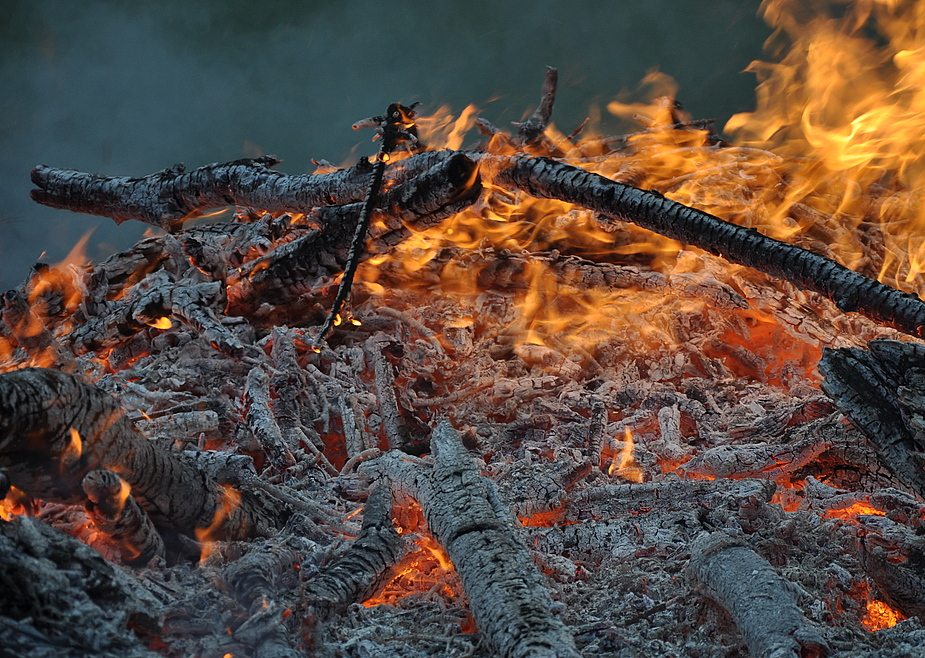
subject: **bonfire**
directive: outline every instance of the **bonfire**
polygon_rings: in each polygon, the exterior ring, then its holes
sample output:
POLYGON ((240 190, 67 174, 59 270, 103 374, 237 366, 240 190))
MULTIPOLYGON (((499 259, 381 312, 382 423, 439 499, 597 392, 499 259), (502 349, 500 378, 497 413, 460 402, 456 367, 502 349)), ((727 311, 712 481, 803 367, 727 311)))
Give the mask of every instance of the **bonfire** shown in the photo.
POLYGON ((632 131, 608 135, 591 125, 556 127, 552 121, 558 75, 547 69, 537 108, 509 131, 480 117, 478 108, 430 112, 400 102, 352 126, 375 133, 378 152, 342 170, 320 160, 313 174, 282 174, 272 156, 186 169, 181 165, 140 178, 113 178, 45 166, 33 169, 33 199, 47 205, 151 225, 147 236, 131 249, 94 264, 75 254, 62 264, 36 264, 21 286, 3 295, 0 341, 0 646, 11 655, 203 656, 775 656, 911 656, 925 644, 925 305, 918 296, 925 291, 925 3, 872 1, 851 4, 838 16, 804 16, 789 2, 765 2, 763 12, 788 48, 772 63, 758 62, 757 108, 720 127, 685 112, 667 75, 651 74, 647 103, 610 102, 608 111, 635 123, 632 131))

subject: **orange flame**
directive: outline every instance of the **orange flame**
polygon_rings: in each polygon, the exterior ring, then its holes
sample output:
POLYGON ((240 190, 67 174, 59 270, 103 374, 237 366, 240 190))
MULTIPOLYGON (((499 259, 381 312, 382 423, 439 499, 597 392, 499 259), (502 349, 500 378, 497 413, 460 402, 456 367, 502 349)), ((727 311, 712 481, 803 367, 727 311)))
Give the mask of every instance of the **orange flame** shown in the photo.
POLYGON ((631 430, 627 427, 625 431, 623 446, 620 451, 614 458, 607 471, 609 475, 617 475, 631 482, 639 483, 643 481, 643 473, 642 469, 635 461, 634 454, 635 444, 631 430))
POLYGON ((216 508, 209 526, 205 528, 196 528, 195 533, 196 537, 202 546, 202 553, 200 559, 200 564, 215 552, 215 543, 226 536, 228 530, 227 525, 240 505, 241 499, 241 493, 228 484, 222 483, 219 504, 216 508))
POLYGON ((81 437, 79 431, 73 427, 69 427, 70 440, 61 453, 59 462, 60 468, 62 474, 75 466, 82 456, 83 448, 81 437))
POLYGON ((172 321, 167 317, 162 317, 147 324, 152 327, 159 329, 168 329, 172 328, 172 321))

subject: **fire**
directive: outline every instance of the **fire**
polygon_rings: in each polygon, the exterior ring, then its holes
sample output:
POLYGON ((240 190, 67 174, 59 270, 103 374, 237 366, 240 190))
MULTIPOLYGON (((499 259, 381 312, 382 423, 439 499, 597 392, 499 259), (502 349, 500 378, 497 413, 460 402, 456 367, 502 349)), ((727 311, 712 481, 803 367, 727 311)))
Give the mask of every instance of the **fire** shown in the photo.
POLYGON ((148 322, 149 326, 159 329, 170 329, 172 326, 172 321, 167 317, 162 317, 149 323, 148 322))
POLYGON ((869 598, 866 604, 866 614, 861 618, 861 623, 867 631, 874 632, 892 627, 906 619, 906 617, 883 601, 873 598, 869 598))
POLYGON ((60 460, 60 467, 62 474, 72 469, 74 465, 79 461, 83 453, 83 443, 79 431, 73 427, 69 427, 70 441, 61 453, 60 460))
POLYGON ((868 504, 861 502, 857 502, 846 508, 829 510, 825 511, 825 516, 832 518, 855 522, 859 515, 868 515, 885 516, 885 512, 872 507, 868 504))
MULTIPOLYGON (((925 41, 922 36, 925 25, 925 5, 913 0, 897 0, 831 4, 834 10, 809 16, 795 0, 766 0, 761 7, 765 18, 776 30, 770 43, 789 46, 778 62, 754 62, 749 69, 759 77, 756 112, 735 115, 725 127, 745 145, 767 148, 790 160, 787 169, 797 175, 799 183, 777 215, 801 205, 840 216, 853 229, 865 214, 877 217, 887 246, 878 277, 891 285, 921 292, 921 240, 910 237, 921 234, 925 217, 919 198, 902 191, 919 189, 925 181, 925 86, 925 41), (883 185, 884 194, 874 200, 860 194, 872 185, 883 185)), ((846 241, 833 245, 840 260, 860 266, 865 259, 859 244, 845 235, 846 241)))
POLYGON ((633 435, 630 429, 626 427, 623 445, 619 452, 614 458, 607 472, 611 475, 615 474, 629 481, 638 483, 643 481, 643 470, 636 462, 633 454, 635 446, 633 435))
POLYGON ((227 534, 227 524, 233 521, 233 515, 240 505, 242 494, 229 484, 221 483, 221 498, 220 502, 213 514, 213 517, 209 526, 204 528, 197 528, 195 532, 196 538, 202 546, 202 551, 200 559, 200 563, 208 559, 215 550, 215 543, 227 534))
POLYGON ((5 498, 0 499, 0 518, 4 521, 9 521, 14 517, 28 512, 30 497, 15 486, 10 486, 5 498))

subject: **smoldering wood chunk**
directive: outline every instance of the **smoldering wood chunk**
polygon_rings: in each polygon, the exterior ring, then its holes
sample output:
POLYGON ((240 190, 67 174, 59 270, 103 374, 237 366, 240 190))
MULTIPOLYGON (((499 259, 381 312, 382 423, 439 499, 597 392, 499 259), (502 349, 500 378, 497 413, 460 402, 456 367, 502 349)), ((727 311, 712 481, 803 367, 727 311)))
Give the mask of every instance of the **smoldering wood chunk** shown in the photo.
POLYGON ((707 594, 724 608, 731 616, 742 634, 751 655, 757 658, 823 658, 829 654, 830 649, 822 636, 806 619, 795 603, 794 586, 779 575, 769 563, 749 548, 725 533, 719 532, 701 534, 692 545, 689 572, 695 580, 705 585, 707 594))
POLYGON ((52 345, 53 337, 39 318, 32 309, 23 294, 16 290, 9 290, 0 297, 2 304, 2 311, 0 315, 7 330, 20 346, 30 354, 35 354, 47 349, 52 345))
POLYGON ((96 527, 118 543, 122 559, 125 564, 140 566, 148 564, 153 558, 165 558, 165 547, 162 539, 155 529, 149 517, 130 494, 130 486, 115 473, 104 469, 99 469, 89 472, 82 482, 82 487, 87 495, 86 509, 96 527))
POLYGON ((278 599, 292 589, 298 580, 297 571, 299 556, 283 541, 274 541, 261 546, 255 546, 242 558, 234 562, 223 570, 222 579, 237 601, 249 611, 250 617, 233 632, 235 639, 248 645, 253 653, 247 654, 266 658, 297 658, 303 654, 295 649, 285 620, 288 615, 285 604, 278 599))
POLYGON ((229 356, 239 357, 254 349, 245 345, 221 322, 220 315, 225 305, 225 289, 221 281, 204 281, 194 276, 178 278, 164 269, 150 274, 121 299, 98 308, 98 314, 90 317, 86 323, 76 328, 67 338, 78 353, 99 349, 136 334, 168 316, 175 317, 229 356))
POLYGON ((12 484, 35 498, 71 504, 83 503, 87 499, 81 484, 90 471, 103 468, 112 471, 130 483, 132 493, 161 533, 180 533, 194 538, 198 530, 209 529, 209 539, 241 538, 267 532, 289 515, 272 505, 268 497, 255 495, 220 484, 200 470, 141 436, 126 415, 117 399, 71 375, 48 369, 30 368, 0 374, 0 467, 6 468, 12 484))
POLYGON ((361 466, 360 471, 371 477, 387 479, 395 490, 414 499, 421 505, 428 528, 444 548, 460 576, 477 626, 497 653, 506 658, 578 658, 574 640, 562 621, 552 611, 552 600, 542 575, 533 562, 531 553, 518 536, 518 523, 490 480, 482 477, 474 461, 466 451, 459 433, 445 420, 434 430, 431 440, 433 468, 398 451, 390 451, 378 459, 361 466))
POLYGON ((857 518, 864 531, 859 538, 859 551, 862 567, 876 586, 877 592, 881 598, 908 617, 914 616, 925 620, 925 539, 909 527, 883 516, 863 515, 857 518))
POLYGON ((406 551, 405 542, 396 530, 392 522, 392 495, 387 486, 377 486, 370 494, 364 510, 364 518, 360 534, 347 550, 330 563, 321 568, 320 573, 306 584, 306 598, 313 612, 322 620, 344 611, 350 604, 368 599, 387 581, 393 566, 402 558, 406 551))
POLYGON ((273 410, 269 388, 270 384, 269 376, 263 367, 255 367, 249 372, 245 385, 245 398, 248 408, 246 419, 246 423, 273 464, 282 469, 295 464, 294 452, 299 446, 289 444, 285 441, 273 410))
MULTIPOLYGON (((279 305, 288 303, 309 292, 328 301, 324 292, 332 277, 343 271, 347 262, 351 242, 364 203, 354 203, 341 206, 327 206, 314 210, 310 218, 318 224, 319 229, 278 247, 265 256, 248 262, 233 278, 233 283, 228 292, 231 307, 245 309, 267 303, 279 305)), ((442 157, 435 164, 412 179, 392 187, 379 198, 364 259, 386 251, 410 235, 409 226, 422 230, 464 209, 476 201, 482 189, 476 173, 476 163, 463 155, 438 152, 442 157)))
POLYGON ((925 346, 889 340, 870 341, 868 350, 856 348, 825 349, 818 367, 824 378, 821 388, 868 438, 885 466, 902 482, 921 496, 925 496, 925 395, 925 346))
POLYGON ((157 604, 147 592, 90 548, 79 541, 30 517, 17 517, 11 522, 0 522, 0 652, 5 656, 110 656, 145 657, 153 656, 130 628, 142 628, 159 633, 156 619, 159 615, 157 604))
MULTIPOLYGON (((707 449, 686 462, 677 467, 679 473, 717 478, 743 479, 748 478, 776 479, 794 472, 810 463, 827 450, 829 445, 821 435, 811 435, 783 445, 763 443, 736 445, 722 445, 707 449)), ((824 426, 824 421, 813 423, 818 427, 824 426)))

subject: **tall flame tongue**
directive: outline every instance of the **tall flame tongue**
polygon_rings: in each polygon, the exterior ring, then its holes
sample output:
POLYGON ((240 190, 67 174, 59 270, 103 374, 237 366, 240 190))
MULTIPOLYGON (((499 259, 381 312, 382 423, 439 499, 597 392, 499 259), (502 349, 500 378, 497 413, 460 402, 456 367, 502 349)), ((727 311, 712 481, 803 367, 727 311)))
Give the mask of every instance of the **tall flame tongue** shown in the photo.
POLYGON ((842 242, 832 246, 841 261, 851 266, 867 266, 885 283, 922 293, 921 282, 915 280, 923 267, 922 234, 925 218, 921 195, 904 191, 921 189, 925 183, 925 4, 911 0, 872 0, 852 3, 830 2, 831 13, 818 13, 816 2, 811 13, 804 2, 793 0, 765 0, 762 6, 763 16, 776 30, 767 45, 779 62, 755 62, 748 68, 758 76, 757 111, 733 116, 725 128, 745 145, 769 149, 789 159, 783 170, 792 176, 794 191, 776 213, 781 218, 786 212, 799 221, 792 211, 802 203, 819 212, 835 214, 852 230, 863 220, 874 223, 884 233, 883 263, 868 263, 861 245, 842 242), (875 189, 874 199, 862 193, 875 189))
MULTIPOLYGON (((759 76, 757 110, 732 117, 724 130, 736 137, 736 145, 723 144, 708 122, 692 121, 673 99, 677 85, 665 74, 650 74, 643 83, 652 100, 646 103, 611 102, 610 113, 642 123, 642 130, 617 138, 594 137, 570 142, 552 125, 545 131, 546 145, 561 160, 666 196, 826 256, 905 291, 925 294, 919 274, 925 265, 925 198, 916 190, 925 180, 925 5, 909 0, 833 2, 830 14, 810 15, 802 1, 766 0, 761 9, 776 31, 767 45, 777 63, 756 62, 749 68, 759 76), (601 145, 623 145, 613 152, 601 145)), ((481 290, 511 288, 515 306, 507 336, 517 345, 595 356, 610 351, 614 340, 634 345, 652 361, 682 351, 687 343, 698 353, 723 364, 732 374, 779 382, 813 379, 822 346, 838 340, 840 329, 815 330, 803 317, 787 319, 780 306, 789 303, 813 323, 820 311, 811 309, 809 298, 784 285, 630 225, 602 226, 590 212, 562 203, 486 187, 481 202, 436 227, 416 234, 389 254, 369 261, 359 276, 373 295, 388 295, 390 286, 377 283, 384 267, 404 282, 438 283, 445 293, 468 293, 477 307, 481 290), (648 291, 641 278, 620 291, 600 285, 582 285, 581 276, 563 276, 563 254, 660 273, 666 277, 648 291), (725 309, 729 328, 721 338, 706 339, 697 327, 717 325, 716 306, 725 309), (497 276, 499 258, 511 259, 507 278, 497 276), (523 251, 531 252, 520 266, 511 265, 523 251), (457 254, 444 266, 448 244, 457 254), (691 294, 666 295, 666 288, 691 294)), ((444 109, 419 121, 426 144, 458 146, 476 111, 469 106, 455 122, 444 109)), ((493 138, 488 149, 512 150, 510 142, 493 138)))

